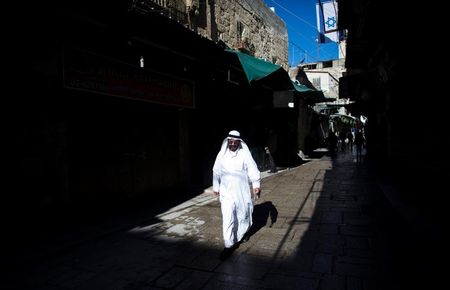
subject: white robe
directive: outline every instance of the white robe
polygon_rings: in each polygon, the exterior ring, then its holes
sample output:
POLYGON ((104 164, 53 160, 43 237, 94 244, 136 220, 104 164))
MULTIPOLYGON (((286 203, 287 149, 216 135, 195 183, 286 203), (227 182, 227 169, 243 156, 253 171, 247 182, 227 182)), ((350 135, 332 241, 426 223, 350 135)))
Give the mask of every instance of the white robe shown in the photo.
POLYGON ((223 237, 225 247, 229 248, 242 239, 244 235, 252 225, 252 218, 253 208, 251 188, 260 188, 260 173, 256 163, 252 157, 247 145, 241 140, 241 147, 233 153, 227 148, 226 139, 223 144, 222 149, 217 156, 213 169, 213 190, 220 193, 221 208, 223 223, 223 237))

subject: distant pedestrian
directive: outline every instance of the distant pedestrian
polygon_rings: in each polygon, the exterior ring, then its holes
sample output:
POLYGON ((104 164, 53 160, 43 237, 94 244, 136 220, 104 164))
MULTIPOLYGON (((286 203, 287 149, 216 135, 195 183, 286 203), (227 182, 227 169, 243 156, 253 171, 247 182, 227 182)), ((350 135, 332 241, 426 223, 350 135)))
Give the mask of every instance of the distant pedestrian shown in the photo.
POLYGON ((346 146, 346 139, 347 137, 345 131, 341 130, 339 133, 339 140, 341 147, 341 152, 345 152, 346 146))
POLYGON ((242 140, 238 131, 232 130, 223 141, 221 148, 216 158, 213 168, 213 193, 218 196, 221 204, 222 220, 222 228, 224 243, 224 249, 220 256, 221 260, 228 258, 236 248, 239 242, 245 242, 247 239, 247 234, 252 224, 252 218, 253 208, 252 195, 255 199, 259 197, 260 189, 260 172, 245 142, 242 140))
POLYGON ((353 143, 354 137, 351 131, 347 131, 347 135, 348 145, 350 152, 351 153, 352 153, 353 147, 353 143))
POLYGON ((333 155, 334 155, 337 149, 337 145, 338 141, 336 134, 330 129, 327 136, 325 141, 328 148, 330 154, 333 155))
POLYGON ((354 143, 356 147, 356 158, 357 162, 361 162, 362 160, 362 149, 364 145, 365 147, 365 139, 363 133, 358 129, 355 135, 355 138, 354 143))
POLYGON ((273 158, 270 151, 269 147, 266 146, 264 149, 265 149, 266 156, 269 163, 270 171, 268 172, 272 173, 276 173, 277 171, 277 169, 273 158))

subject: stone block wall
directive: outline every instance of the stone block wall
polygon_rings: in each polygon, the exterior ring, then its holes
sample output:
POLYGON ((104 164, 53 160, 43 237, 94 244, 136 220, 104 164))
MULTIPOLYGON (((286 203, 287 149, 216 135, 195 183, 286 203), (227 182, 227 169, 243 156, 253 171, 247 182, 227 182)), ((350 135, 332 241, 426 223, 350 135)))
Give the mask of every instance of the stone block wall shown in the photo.
POLYGON ((288 71, 288 35, 286 26, 283 20, 276 15, 273 11, 266 6, 262 0, 218 0, 210 2, 212 6, 207 7, 206 15, 209 19, 209 24, 205 29, 199 28, 198 32, 207 37, 215 41, 221 40, 230 48, 246 50, 255 56, 282 66, 288 71))

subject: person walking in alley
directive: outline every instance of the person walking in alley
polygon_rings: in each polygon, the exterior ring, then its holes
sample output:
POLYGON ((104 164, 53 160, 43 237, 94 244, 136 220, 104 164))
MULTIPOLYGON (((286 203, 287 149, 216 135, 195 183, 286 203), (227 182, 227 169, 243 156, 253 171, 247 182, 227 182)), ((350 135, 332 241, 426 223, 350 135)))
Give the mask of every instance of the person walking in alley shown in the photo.
POLYGON ((213 168, 213 193, 218 196, 221 204, 222 220, 222 226, 224 245, 224 249, 220 256, 221 260, 227 259, 236 248, 239 242, 245 242, 247 238, 247 234, 252 224, 252 215, 253 211, 252 194, 254 198, 259 197, 261 176, 256 163, 253 158, 246 143, 242 140, 238 131, 232 130, 223 141, 221 148, 216 158, 213 168))
POLYGON ((346 137, 347 139, 346 132, 342 130, 339 133, 339 141, 341 149, 341 152, 345 152, 346 150, 346 137))
POLYGON ((348 130, 346 136, 347 134, 348 143, 348 147, 351 154, 353 151, 353 147, 354 137, 351 131, 352 130, 348 130))
POLYGON ((361 162, 362 160, 362 147, 363 147, 365 143, 365 139, 363 134, 360 129, 358 129, 355 135, 355 139, 354 142, 356 149, 356 158, 357 162, 361 162))
POLYGON ((325 142, 328 148, 329 152, 329 153, 332 157, 336 152, 337 148, 338 139, 335 133, 330 129, 328 132, 328 136, 326 137, 325 142))

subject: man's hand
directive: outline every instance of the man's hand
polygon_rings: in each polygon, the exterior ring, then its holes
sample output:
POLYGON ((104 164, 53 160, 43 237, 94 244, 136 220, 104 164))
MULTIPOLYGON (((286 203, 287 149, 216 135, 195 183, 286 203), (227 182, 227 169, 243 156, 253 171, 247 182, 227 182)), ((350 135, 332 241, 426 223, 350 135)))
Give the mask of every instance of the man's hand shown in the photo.
POLYGON ((255 200, 259 199, 260 195, 260 188, 253 188, 253 196, 254 200, 255 200))

